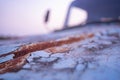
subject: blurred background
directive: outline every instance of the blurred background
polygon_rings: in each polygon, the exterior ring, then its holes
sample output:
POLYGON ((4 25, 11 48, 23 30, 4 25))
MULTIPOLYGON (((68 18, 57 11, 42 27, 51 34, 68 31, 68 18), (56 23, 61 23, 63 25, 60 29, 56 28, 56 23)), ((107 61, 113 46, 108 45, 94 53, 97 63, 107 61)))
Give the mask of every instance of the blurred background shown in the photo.
POLYGON ((27 36, 36 35, 47 34, 55 31, 56 30, 61 30, 66 28, 73 27, 77 25, 83 25, 89 22, 100 21, 102 21, 114 19, 119 19, 120 13, 120 0, 0 0, 0 36, 27 36))

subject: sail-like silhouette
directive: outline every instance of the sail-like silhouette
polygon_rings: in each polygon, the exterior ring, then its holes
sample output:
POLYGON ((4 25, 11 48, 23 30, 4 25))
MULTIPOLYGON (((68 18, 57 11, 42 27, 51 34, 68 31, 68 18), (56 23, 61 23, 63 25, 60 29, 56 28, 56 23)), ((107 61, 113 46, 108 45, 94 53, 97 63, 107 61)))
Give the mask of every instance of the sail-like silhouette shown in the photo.
POLYGON ((87 11, 88 15, 88 17, 87 22, 98 21, 102 19, 100 18, 118 18, 120 15, 120 0, 74 0, 73 3, 72 1, 70 5, 69 5, 65 20, 64 24, 64 28, 67 28, 68 27, 68 23, 70 19, 71 8, 72 9, 74 7, 80 8, 86 11, 87 11))

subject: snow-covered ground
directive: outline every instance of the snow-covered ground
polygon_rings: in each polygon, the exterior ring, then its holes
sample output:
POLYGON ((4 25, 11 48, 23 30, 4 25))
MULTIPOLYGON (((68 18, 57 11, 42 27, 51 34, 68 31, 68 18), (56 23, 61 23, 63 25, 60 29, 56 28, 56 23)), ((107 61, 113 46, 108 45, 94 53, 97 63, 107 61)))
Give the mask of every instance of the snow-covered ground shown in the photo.
MULTIPOLYGON (((69 36, 73 36, 78 34, 87 33, 95 33, 94 37, 89 39, 87 39, 77 42, 71 44, 67 44, 60 46, 57 47, 58 53, 57 52, 53 54, 54 53, 47 52, 47 50, 43 50, 37 51, 32 53, 30 57, 26 58, 28 62, 24 65, 22 69, 17 72, 10 72, 3 74, 0 75, 0 79, 7 80, 25 80, 27 79, 32 80, 36 80, 40 79, 45 80, 119 80, 120 78, 120 68, 119 70, 120 64, 120 39, 120 30, 119 25, 111 24, 112 25, 108 25, 102 24, 104 25, 89 25, 81 28, 77 28, 69 30, 58 32, 52 35, 50 36, 55 36, 54 37, 61 35, 61 37, 69 36), (63 48, 63 49, 67 48, 69 49, 65 52, 59 52, 59 48, 63 48), (72 30, 72 34, 71 32, 72 30)), ((26 42, 28 42, 32 39, 28 38, 30 39, 24 39, 22 40, 27 40, 26 42)), ((38 39, 38 41, 40 40, 39 37, 38 37, 34 39, 38 39)), ((49 36, 49 38, 47 40, 50 38, 52 39, 54 38, 49 36)), ((11 44, 11 48, 13 47, 11 44)), ((25 44, 25 41, 23 41, 24 42, 25 44)))

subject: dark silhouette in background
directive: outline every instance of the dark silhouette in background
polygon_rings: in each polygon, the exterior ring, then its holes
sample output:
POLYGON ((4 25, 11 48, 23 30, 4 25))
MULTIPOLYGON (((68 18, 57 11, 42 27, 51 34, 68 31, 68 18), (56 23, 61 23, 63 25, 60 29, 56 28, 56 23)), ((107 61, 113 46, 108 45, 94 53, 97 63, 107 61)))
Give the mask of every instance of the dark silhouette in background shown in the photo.
POLYGON ((45 14, 44 19, 44 27, 46 31, 49 31, 49 27, 47 26, 50 18, 50 9, 48 9, 45 14))
POLYGON ((44 22, 46 25, 48 21, 49 21, 50 11, 51 10, 47 10, 45 15, 44 22))
POLYGON ((68 26, 69 19, 71 11, 72 8, 75 7, 80 8, 86 11, 87 11, 88 15, 88 17, 87 22, 98 21, 100 21, 102 17, 103 18, 118 18, 120 15, 120 0, 74 0, 69 6, 66 16, 64 24, 64 28, 67 28, 68 26))

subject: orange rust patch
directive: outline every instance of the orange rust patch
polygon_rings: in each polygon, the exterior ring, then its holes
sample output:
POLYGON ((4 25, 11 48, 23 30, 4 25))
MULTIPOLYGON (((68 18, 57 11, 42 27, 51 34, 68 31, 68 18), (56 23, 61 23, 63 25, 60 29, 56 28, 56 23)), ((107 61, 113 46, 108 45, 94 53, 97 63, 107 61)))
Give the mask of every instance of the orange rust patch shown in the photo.
POLYGON ((31 54, 29 54, 22 56, 8 61, 7 61, 3 63, 0 63, 0 74, 12 71, 15 71, 19 69, 25 64, 26 60, 26 58, 31 54))
POLYGON ((57 53, 62 53, 70 51, 70 48, 64 47, 52 47, 44 50, 49 53, 54 53, 52 54, 57 53))
POLYGON ((12 53, 15 54, 15 58, 16 57, 27 54, 28 53, 40 50, 43 50, 51 47, 55 47, 60 46, 66 44, 68 44, 82 40, 84 40, 84 39, 93 37, 95 35, 92 33, 88 34, 80 35, 76 37, 75 36, 73 37, 69 37, 66 39, 62 39, 58 41, 54 41, 42 42, 34 43, 22 46, 12 53))
POLYGON ((83 40, 89 38, 91 38, 95 35, 92 33, 88 34, 80 35, 78 37, 78 35, 73 37, 69 37, 64 39, 53 41, 44 42, 40 42, 24 45, 22 46, 16 50, 5 54, 6 55, 0 55, 0 57, 5 56, 12 54, 16 55, 14 57, 14 59, 1 63, 0 64, 0 74, 3 73, 13 71, 19 69, 25 64, 26 60, 26 59, 30 54, 32 52, 40 50, 45 50, 46 48, 46 51, 54 53, 61 52, 65 52, 71 50, 68 48, 58 48, 57 50, 57 46, 58 47, 65 44, 69 44, 83 40))

